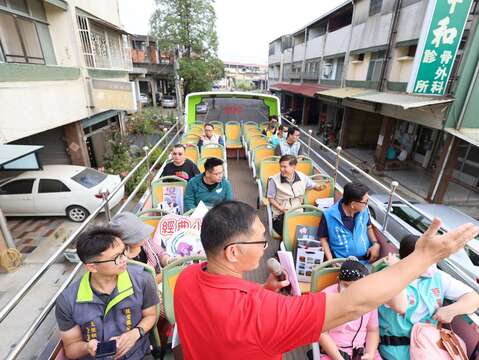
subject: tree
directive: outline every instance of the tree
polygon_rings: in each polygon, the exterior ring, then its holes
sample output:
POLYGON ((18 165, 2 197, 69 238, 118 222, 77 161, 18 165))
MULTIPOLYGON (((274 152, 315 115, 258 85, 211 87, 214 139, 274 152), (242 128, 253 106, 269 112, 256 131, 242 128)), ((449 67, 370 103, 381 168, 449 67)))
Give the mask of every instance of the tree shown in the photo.
POLYGON ((210 90, 214 80, 224 77, 224 66, 217 56, 218 41, 215 27, 216 21, 216 16, 212 0, 156 0, 157 8, 153 14, 150 21, 152 35, 156 38, 160 49, 173 51, 178 44, 182 57, 180 63, 180 75, 184 80, 185 92, 210 90))

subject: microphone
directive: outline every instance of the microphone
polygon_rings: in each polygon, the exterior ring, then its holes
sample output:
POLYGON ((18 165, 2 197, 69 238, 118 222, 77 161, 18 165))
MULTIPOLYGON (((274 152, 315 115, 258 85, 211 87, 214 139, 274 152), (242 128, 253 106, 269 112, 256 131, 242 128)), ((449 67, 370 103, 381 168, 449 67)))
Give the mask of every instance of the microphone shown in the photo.
MULTIPOLYGON (((281 264, 274 258, 269 258, 266 263, 268 268, 269 272, 275 275, 275 276, 278 281, 282 281, 286 280, 286 277, 285 272, 281 266, 281 264)), ((289 285, 280 289, 280 292, 286 295, 291 295, 291 284, 289 284, 289 285)))

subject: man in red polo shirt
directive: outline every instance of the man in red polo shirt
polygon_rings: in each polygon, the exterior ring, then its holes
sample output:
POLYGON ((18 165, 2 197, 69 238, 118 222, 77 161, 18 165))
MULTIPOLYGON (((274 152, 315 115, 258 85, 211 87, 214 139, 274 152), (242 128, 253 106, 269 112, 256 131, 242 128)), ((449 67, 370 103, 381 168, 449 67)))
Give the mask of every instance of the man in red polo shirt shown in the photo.
POLYGON ((281 354, 303 345, 317 341, 322 332, 357 318, 389 300, 433 264, 455 252, 478 233, 479 229, 471 224, 467 224, 442 236, 436 234, 441 222, 436 219, 428 230, 419 240, 413 253, 393 266, 357 281, 341 293, 331 294, 317 293, 296 297, 282 295, 277 292, 280 288, 288 285, 288 281, 279 282, 271 274, 263 286, 243 279, 245 273, 257 268, 267 245, 264 235, 265 229, 253 208, 243 202, 228 201, 219 204, 209 211, 203 220, 201 232, 201 239, 208 261, 204 263, 190 266, 181 273, 176 285, 174 298, 175 314, 185 359, 230 359, 254 360, 281 359, 281 354))

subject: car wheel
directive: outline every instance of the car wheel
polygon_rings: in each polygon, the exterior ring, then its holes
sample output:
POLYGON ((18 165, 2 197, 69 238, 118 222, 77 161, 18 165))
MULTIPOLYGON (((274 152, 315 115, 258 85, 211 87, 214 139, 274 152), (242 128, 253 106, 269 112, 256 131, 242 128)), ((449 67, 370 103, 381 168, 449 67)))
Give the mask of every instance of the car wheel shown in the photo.
POLYGON ((89 212, 83 207, 77 205, 73 205, 73 206, 68 207, 66 213, 69 219, 74 222, 82 222, 89 216, 89 212))

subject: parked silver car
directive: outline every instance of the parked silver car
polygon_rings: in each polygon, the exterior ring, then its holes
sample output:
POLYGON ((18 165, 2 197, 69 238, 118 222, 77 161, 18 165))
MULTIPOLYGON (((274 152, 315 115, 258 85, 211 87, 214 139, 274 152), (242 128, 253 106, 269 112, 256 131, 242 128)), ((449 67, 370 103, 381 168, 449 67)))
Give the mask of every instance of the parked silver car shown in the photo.
POLYGON ((161 106, 164 108, 175 108, 176 106, 176 101, 175 97, 168 95, 164 95, 161 101, 161 106))
MULTIPOLYGON (((393 201, 391 211, 386 230, 390 234, 399 241, 407 235, 411 234, 420 235, 428 228, 431 222, 425 215, 431 218, 437 217, 442 220, 442 228, 446 231, 453 229, 465 223, 472 223, 479 226, 479 221, 478 221, 456 209, 449 206, 439 204, 417 203, 413 204, 420 212, 404 203, 397 201, 393 201)), ((465 248, 448 258, 452 263, 460 268, 479 283, 479 238, 475 238, 470 240, 465 248)), ((371 216, 377 220, 383 226, 387 208, 388 197, 385 195, 380 195, 370 194, 369 208, 371 216)), ((444 267, 448 267, 448 264, 440 264, 444 267)))

